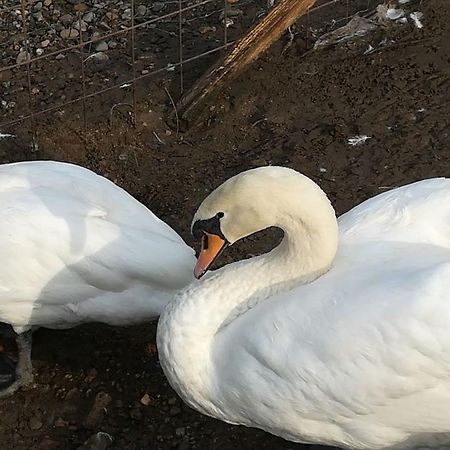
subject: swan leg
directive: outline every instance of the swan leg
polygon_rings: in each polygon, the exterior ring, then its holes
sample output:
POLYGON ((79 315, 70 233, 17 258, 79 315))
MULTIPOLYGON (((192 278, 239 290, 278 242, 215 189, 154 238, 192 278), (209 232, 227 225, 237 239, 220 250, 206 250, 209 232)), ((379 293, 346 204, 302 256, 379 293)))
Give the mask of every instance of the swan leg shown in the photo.
POLYGON ((31 357, 32 334, 30 330, 26 332, 19 334, 16 339, 18 350, 18 362, 16 368, 16 380, 5 389, 0 392, 0 398, 8 396, 16 392, 20 388, 26 388, 33 384, 33 373, 31 357))

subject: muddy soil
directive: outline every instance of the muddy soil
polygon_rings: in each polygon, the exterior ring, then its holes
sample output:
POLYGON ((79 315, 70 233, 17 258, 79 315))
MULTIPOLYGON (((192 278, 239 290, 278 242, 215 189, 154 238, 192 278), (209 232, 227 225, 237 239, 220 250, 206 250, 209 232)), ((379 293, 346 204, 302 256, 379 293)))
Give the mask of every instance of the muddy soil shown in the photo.
MULTIPOLYGON (((105 103, 88 104, 92 116, 84 135, 79 109, 39 117, 37 146, 29 146, 29 123, 10 128, 17 138, 0 140, 0 162, 54 159, 79 163, 113 180, 132 194, 178 231, 189 244, 193 243, 188 231, 192 215, 202 198, 222 181, 244 169, 269 164, 289 166, 301 171, 319 183, 328 194, 339 215, 360 202, 387 189, 427 177, 446 176, 450 173, 450 14, 446 0, 430 0, 426 2, 411 2, 410 6, 424 12, 423 28, 419 29, 410 24, 396 24, 381 28, 367 37, 323 51, 304 54, 303 41, 298 39, 281 55, 283 43, 278 43, 219 98, 204 120, 187 132, 179 135, 166 125, 165 118, 171 109, 164 86, 149 82, 145 89, 152 94, 139 101, 137 123, 133 129, 128 111, 119 111, 111 118, 104 110, 96 112, 105 103), (350 145, 348 139, 360 135, 371 137, 358 145, 350 145)), ((23 449, 77 449, 93 434, 103 430, 113 437, 112 449, 206 449, 229 450, 239 449, 292 450, 307 447, 287 442, 258 430, 228 425, 200 415, 183 405, 168 385, 159 366, 155 342, 155 323, 124 329, 90 324, 67 331, 40 330, 35 333, 33 352, 37 387, 0 402, 0 448, 23 449)), ((276 231, 270 230, 241 242, 222 256, 223 263, 271 249, 280 237, 276 231)))

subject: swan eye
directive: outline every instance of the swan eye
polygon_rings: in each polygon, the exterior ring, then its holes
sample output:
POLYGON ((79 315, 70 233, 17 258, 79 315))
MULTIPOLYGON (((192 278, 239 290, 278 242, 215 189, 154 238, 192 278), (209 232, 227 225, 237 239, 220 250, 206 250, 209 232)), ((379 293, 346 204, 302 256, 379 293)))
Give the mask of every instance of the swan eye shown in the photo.
POLYGON ((217 218, 219 219, 223 218, 225 214, 223 213, 225 212, 218 212, 216 215, 217 218))

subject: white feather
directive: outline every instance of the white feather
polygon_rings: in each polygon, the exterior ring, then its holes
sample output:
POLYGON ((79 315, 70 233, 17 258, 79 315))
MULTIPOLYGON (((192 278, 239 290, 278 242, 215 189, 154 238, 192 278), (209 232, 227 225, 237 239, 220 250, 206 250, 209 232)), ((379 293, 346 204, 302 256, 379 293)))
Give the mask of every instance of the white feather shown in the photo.
POLYGON ((19 332, 34 326, 58 328, 69 327, 82 322, 97 321, 123 325, 145 321, 157 316, 174 293, 192 280, 192 268, 195 261, 193 252, 175 231, 155 216, 151 211, 109 180, 78 166, 57 162, 25 162, 0 166, 0 252, 3 263, 0 268, 0 321, 9 323, 19 332))
POLYGON ((251 223, 240 223, 243 208, 255 208, 253 231, 266 226, 265 217, 285 229, 286 236, 281 246, 266 255, 226 266, 202 282, 195 283, 181 292, 162 314, 158 328, 158 342, 161 364, 171 384, 187 403, 202 412, 228 422, 261 428, 291 441, 327 444, 356 449, 411 448, 424 441, 432 447, 436 438, 449 444, 450 369, 450 179, 435 179, 423 181, 378 195, 340 217, 337 224, 324 194, 312 187, 312 182, 291 170, 273 167, 254 170, 232 180, 209 196, 196 214, 197 219, 204 219, 220 210, 225 213, 222 231, 230 229, 237 235, 251 223), (239 214, 234 214, 239 203, 239 214))

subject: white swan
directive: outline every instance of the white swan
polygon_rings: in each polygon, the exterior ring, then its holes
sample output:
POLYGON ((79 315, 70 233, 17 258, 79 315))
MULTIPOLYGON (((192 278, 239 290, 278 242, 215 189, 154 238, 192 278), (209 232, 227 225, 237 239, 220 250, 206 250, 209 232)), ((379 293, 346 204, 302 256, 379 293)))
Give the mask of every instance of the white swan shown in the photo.
POLYGON ((221 249, 245 236, 273 225, 285 231, 283 242, 268 254, 228 265, 182 290, 168 305, 160 317, 157 338, 161 365, 171 385, 187 403, 201 412, 230 423, 257 427, 292 441, 325 444, 357 449, 375 449, 417 445, 420 439, 429 443, 435 438, 448 439, 450 402, 450 179, 433 179, 419 182, 381 194, 363 203, 336 220, 333 208, 322 190, 308 178, 290 169, 277 167, 267 167, 248 171, 231 178, 206 198, 194 216, 193 233, 202 236, 204 245, 196 267, 196 276, 201 276, 221 249))
POLYGON ((151 211, 109 180, 79 166, 58 162, 41 161, 0 165, 0 253, 2 260, 0 268, 0 321, 11 325, 19 335, 18 342, 19 349, 18 380, 4 394, 9 394, 31 380, 30 331, 33 327, 66 328, 85 322, 96 321, 116 325, 127 325, 145 321, 158 316, 175 292, 193 280, 192 266, 195 262, 194 253, 174 230, 155 216, 151 211))

